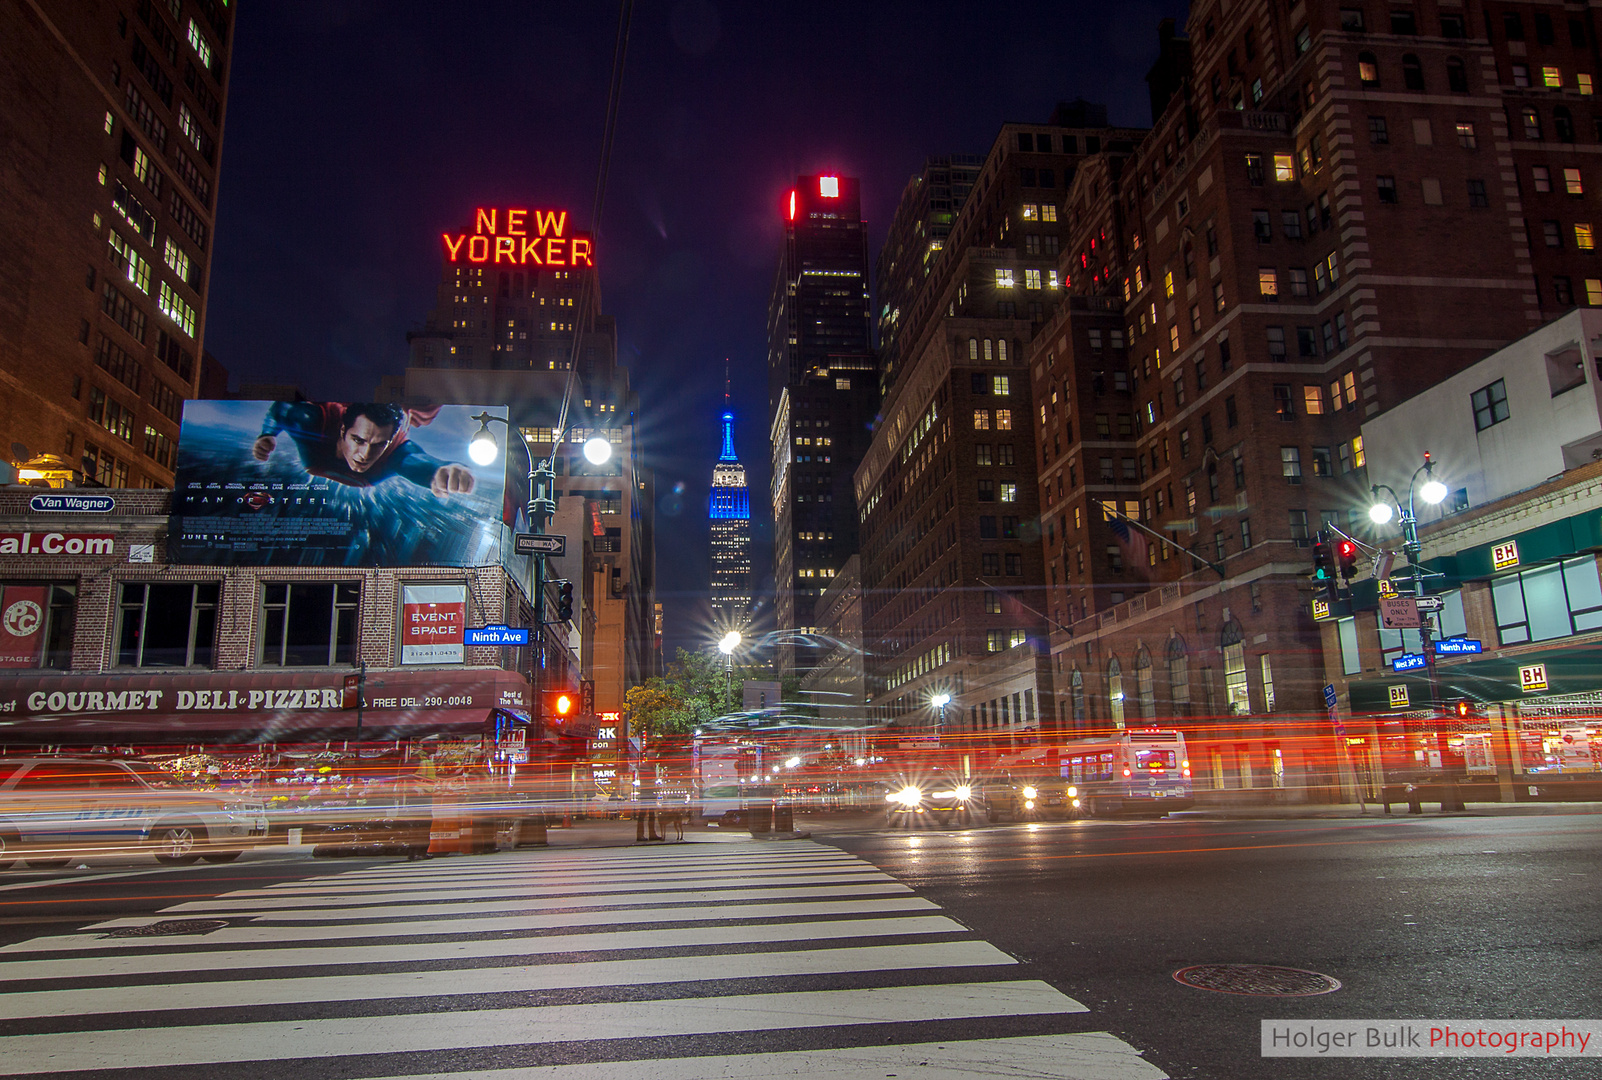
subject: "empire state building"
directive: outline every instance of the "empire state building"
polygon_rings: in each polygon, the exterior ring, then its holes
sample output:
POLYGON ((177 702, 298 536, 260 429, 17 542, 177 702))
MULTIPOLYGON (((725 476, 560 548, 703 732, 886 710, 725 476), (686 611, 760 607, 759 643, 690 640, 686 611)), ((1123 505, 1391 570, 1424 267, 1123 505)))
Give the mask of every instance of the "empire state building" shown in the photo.
POLYGON ((714 468, 709 506, 712 566, 710 597, 714 625, 719 631, 745 630, 751 606, 751 560, 750 501, 745 470, 738 460, 733 445, 733 411, 722 413, 722 448, 720 457, 714 468))

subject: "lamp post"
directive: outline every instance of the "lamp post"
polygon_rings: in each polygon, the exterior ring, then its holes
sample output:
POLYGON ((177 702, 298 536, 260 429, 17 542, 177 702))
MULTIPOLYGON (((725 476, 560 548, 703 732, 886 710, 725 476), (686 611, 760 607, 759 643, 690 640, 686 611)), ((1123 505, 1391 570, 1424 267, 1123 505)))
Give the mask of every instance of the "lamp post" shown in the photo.
POLYGON ((732 693, 732 671, 733 655, 743 640, 740 631, 731 629, 719 641, 717 646, 719 651, 725 659, 725 693, 728 698, 732 693))
POLYGON ((936 711, 936 717, 935 732, 938 745, 943 735, 943 729, 946 706, 950 703, 952 697, 949 693, 942 691, 934 694, 930 699, 930 704, 936 711))
MULTIPOLYGON (((528 497, 525 509, 530 532, 543 532, 556 508, 554 485, 554 460, 557 451, 572 430, 571 426, 554 435, 550 453, 537 463, 527 440, 508 417, 494 416, 485 411, 473 417, 481 425, 469 441, 468 452, 471 460, 482 467, 492 464, 499 456, 500 447, 489 427, 491 420, 506 425, 509 439, 515 434, 518 442, 522 444, 528 464, 528 497)), ((548 555, 536 552, 533 557, 535 617, 534 714, 540 716, 545 662, 545 585, 548 555)), ((610 439, 597 433, 585 442, 583 452, 587 460, 596 465, 605 463, 611 455, 610 439)), ((620 730, 620 745, 626 746, 626 732, 620 730)))
MULTIPOLYGON (((1424 596, 1423 570, 1420 559, 1422 545, 1419 538, 1415 508, 1415 486, 1422 473, 1426 481, 1418 487, 1417 494, 1427 505, 1438 505, 1447 497, 1447 486, 1433 476, 1434 462, 1427 451, 1422 464, 1414 470, 1408 484, 1405 505, 1393 487, 1383 484, 1371 485, 1371 493, 1375 500, 1369 511, 1370 518, 1376 525, 1388 524, 1393 516, 1397 517, 1412 580, 1412 592, 1415 602, 1424 596), (1389 494, 1389 501, 1380 500, 1381 489, 1389 494)), ((1432 716, 1438 714, 1438 684, 1436 663, 1431 640, 1433 628, 1430 618, 1421 613, 1419 621, 1420 642, 1429 684, 1432 716)), ((1454 783, 1443 803, 1443 807, 1457 802, 1454 783)))

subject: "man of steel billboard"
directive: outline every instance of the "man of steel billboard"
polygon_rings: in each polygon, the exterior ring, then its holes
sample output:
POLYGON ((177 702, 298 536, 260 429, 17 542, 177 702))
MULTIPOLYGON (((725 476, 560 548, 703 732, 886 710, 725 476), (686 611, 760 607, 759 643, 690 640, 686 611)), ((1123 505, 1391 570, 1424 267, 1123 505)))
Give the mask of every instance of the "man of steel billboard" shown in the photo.
POLYGON ((467 461, 466 446, 479 425, 470 418, 483 407, 450 405, 419 409, 383 403, 200 401, 185 402, 167 554, 173 563, 268 566, 347 566, 481 565, 497 560, 504 503, 504 459, 482 468, 467 461))

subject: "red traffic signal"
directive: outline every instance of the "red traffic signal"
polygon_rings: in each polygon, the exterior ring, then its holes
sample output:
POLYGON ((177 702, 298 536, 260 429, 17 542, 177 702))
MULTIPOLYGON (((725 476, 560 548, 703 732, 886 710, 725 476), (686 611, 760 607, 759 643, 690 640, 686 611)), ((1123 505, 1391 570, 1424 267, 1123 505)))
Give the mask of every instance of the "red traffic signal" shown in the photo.
POLYGON ((1358 545, 1350 539, 1342 539, 1336 546, 1337 558, 1340 578, 1349 580, 1355 576, 1358 556, 1358 545))
POLYGON ((568 690, 550 690, 543 692, 544 715, 554 720, 561 721, 577 715, 579 708, 579 699, 577 694, 568 690))

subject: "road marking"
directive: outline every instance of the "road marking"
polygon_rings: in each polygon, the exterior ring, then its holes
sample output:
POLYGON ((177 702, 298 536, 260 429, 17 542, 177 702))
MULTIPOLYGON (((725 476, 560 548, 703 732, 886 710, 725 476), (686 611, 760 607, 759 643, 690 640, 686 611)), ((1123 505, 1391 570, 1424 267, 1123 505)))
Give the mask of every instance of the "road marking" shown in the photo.
MULTIPOLYGON (((514 966, 377 973, 373 974, 130 985, 0 995, 0 1020, 233 1007, 256 1007, 308 1003, 536 992, 573 988, 628 987, 639 985, 874 972, 1015 965, 1018 961, 986 942, 960 942, 710 955, 527 966, 516 963, 515 950, 508 958, 514 966)), ((357 950, 337 950, 346 964, 357 958, 357 950)))
POLYGON ((1056 1080, 1168 1080, 1165 1072, 1139 1057, 1135 1048, 1106 1032, 1082 1033, 827 1049, 786 1052, 602 1062, 384 1077, 372 1080, 584 1080, 727 1080, 731 1077, 804 1078, 811 1080, 861 1080, 866 1077, 894 1076, 906 1080, 993 1080, 1000 1078, 1052 1078, 1056 1080))
POLYGON ((418 963, 501 956, 542 956, 562 953, 665 948, 697 948, 737 943, 746 944, 888 936, 969 933, 962 925, 942 915, 733 926, 720 925, 578 934, 364 946, 348 949, 325 947, 235 950, 189 950, 167 953, 11 961, 0 967, 0 981, 70 978, 98 978, 179 971, 219 971, 341 965, 353 963, 418 963))
POLYGON ((993 1017, 1062 1015, 1089 1011, 1083 1005, 1039 980, 1008 981, 639 1001, 231 1024, 97 1030, 0 1037, 0 1074, 146 1068, 303 1058, 564 1043, 619 1037, 650 1037, 817 1028, 883 1023, 975 1020, 993 1017))

